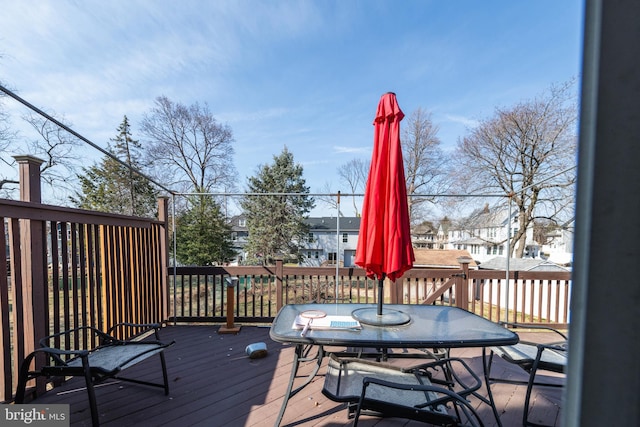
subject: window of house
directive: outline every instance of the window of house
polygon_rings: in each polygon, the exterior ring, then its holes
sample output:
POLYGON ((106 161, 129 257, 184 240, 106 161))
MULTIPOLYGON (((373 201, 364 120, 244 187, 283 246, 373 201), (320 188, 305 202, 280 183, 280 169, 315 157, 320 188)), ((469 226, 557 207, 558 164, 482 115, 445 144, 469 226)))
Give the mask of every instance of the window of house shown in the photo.
POLYGON ((329 253, 328 254, 328 264, 333 265, 335 265, 337 257, 335 252, 331 252, 329 253))
POLYGON ((312 242, 314 241, 314 237, 313 233, 309 233, 308 236, 308 242, 312 242))
POLYGON ((319 257, 319 252, 317 251, 315 251, 315 258, 318 259, 319 257))
POLYGON ((242 218, 238 220, 238 226, 241 227, 245 227, 246 225, 246 219, 242 218))
POLYGON ((504 250, 504 246, 502 245, 501 244, 498 248, 499 255, 503 255, 504 250))
POLYGON ((342 237, 342 241, 343 243, 347 243, 348 241, 348 233, 343 233, 342 237))

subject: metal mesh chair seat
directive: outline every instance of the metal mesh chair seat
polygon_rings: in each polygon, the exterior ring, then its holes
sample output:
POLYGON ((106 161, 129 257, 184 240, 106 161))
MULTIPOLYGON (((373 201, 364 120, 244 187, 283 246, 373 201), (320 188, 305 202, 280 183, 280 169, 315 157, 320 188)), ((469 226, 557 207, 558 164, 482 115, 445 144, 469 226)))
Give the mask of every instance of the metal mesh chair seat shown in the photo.
POLYGON ((164 343, 159 340, 160 324, 142 325, 126 323, 115 325, 107 333, 88 326, 76 328, 46 337, 40 340, 41 347, 29 354, 21 364, 14 403, 24 403, 27 382, 38 377, 63 377, 84 376, 91 410, 93 426, 99 426, 99 420, 94 385, 110 378, 146 385, 163 388, 166 396, 169 392, 166 365, 163 351, 175 342, 164 343), (163 383, 156 383, 134 378, 126 378, 118 375, 124 370, 154 355, 160 355, 163 383), (130 339, 120 340, 109 334, 115 328, 137 331, 130 339), (35 370, 31 370, 32 363, 40 353, 46 355, 45 363, 36 362, 35 370), (86 342, 100 342, 93 348, 85 349, 81 347, 82 335, 86 342), (70 349, 62 348, 60 343, 74 342, 78 347, 70 349), (150 333, 155 335, 155 340, 142 340, 150 333))
POLYGON ((479 388, 481 384, 479 378, 459 359, 448 359, 428 363, 405 369, 385 363, 353 358, 338 359, 332 355, 327 366, 323 394, 335 401, 346 402, 355 407, 354 426, 358 424, 359 414, 413 419, 443 426, 458 425, 466 425, 477 426, 482 424, 474 410, 464 397, 479 388), (448 371, 451 367, 451 363, 460 363, 472 374, 472 385, 461 384, 455 381, 448 371), (434 370, 438 370, 442 378, 435 378, 434 370))
MULTIPOLYGON (((490 348, 492 352, 506 360, 521 367, 527 371, 531 370, 538 354, 538 343, 521 342, 516 345, 490 348)), ((566 352, 567 346, 567 341, 546 344, 547 349, 541 353, 538 368, 555 372, 563 372, 567 364, 567 356, 566 352)))
MULTIPOLYGON (((106 373, 113 373, 124 370, 164 350, 169 345, 158 342, 123 342, 119 343, 111 344, 103 347, 99 347, 93 351, 89 352, 88 357, 89 365, 91 369, 100 371, 106 373)), ((72 367, 82 367, 82 358, 78 357, 69 361, 65 366, 72 367)))

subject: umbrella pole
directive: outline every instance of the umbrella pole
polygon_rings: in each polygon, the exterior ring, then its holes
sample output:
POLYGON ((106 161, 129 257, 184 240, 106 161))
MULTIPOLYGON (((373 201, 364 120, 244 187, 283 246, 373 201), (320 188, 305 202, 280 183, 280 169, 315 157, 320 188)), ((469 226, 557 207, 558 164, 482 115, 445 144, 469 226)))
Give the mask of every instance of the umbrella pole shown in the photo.
POLYGON ((384 273, 378 280, 378 305, 377 312, 378 316, 382 316, 383 298, 383 288, 385 276, 384 273))
POLYGON ((408 323, 411 319, 409 315, 399 310, 392 308, 387 308, 383 314, 383 304, 384 296, 383 287, 386 274, 382 274, 377 277, 378 285, 377 307, 373 307, 369 306, 362 308, 355 309, 352 313, 352 316, 356 319, 365 324, 379 326, 400 325, 408 323))

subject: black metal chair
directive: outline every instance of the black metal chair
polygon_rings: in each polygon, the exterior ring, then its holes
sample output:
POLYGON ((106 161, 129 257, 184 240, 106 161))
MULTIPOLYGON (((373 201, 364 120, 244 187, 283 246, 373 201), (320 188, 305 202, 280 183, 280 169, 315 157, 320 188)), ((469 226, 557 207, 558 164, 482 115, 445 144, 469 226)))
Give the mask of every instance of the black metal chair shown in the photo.
POLYGON ((442 426, 484 426, 467 397, 481 387, 481 381, 465 362, 457 358, 443 359, 404 369, 386 362, 380 362, 357 358, 346 358, 340 359, 331 354, 327 367, 323 392, 331 400, 348 403, 349 415, 354 418, 354 427, 357 426, 361 414, 383 417, 394 417, 410 419, 442 426), (468 374, 464 379, 457 375, 453 370, 454 365, 468 374))
POLYGON ((489 397, 494 408, 495 406, 491 389, 491 383, 503 383, 527 385, 523 414, 523 426, 544 427, 546 426, 529 420, 530 405, 533 386, 552 387, 564 387, 564 382, 548 378, 544 380, 538 380, 541 371, 545 371, 557 373, 565 373, 567 362, 568 337, 554 328, 536 325, 528 325, 506 322, 499 322, 507 326, 550 331, 556 334, 560 340, 552 343, 541 343, 522 341, 515 345, 490 348, 489 358, 485 362, 485 380, 489 397), (516 365, 528 373, 529 378, 525 381, 506 378, 491 377, 491 371, 495 355, 508 362, 516 365))
POLYGON ((45 337, 39 343, 41 347, 28 355, 21 364, 14 403, 24 403, 27 382, 38 377, 63 377, 84 376, 88 394, 93 425, 98 427, 99 421, 94 386, 110 378, 163 388, 166 396, 169 392, 168 379, 165 359, 163 351, 175 342, 161 343, 159 336, 160 324, 145 324, 119 323, 105 332, 89 326, 80 327, 45 337), (155 383, 133 378, 123 377, 119 375, 124 370, 154 355, 160 355, 163 383, 155 383), (114 330, 122 328, 136 332, 129 339, 121 340, 110 335, 114 330), (39 366, 36 370, 30 370, 33 360, 40 354, 46 355, 46 360, 43 366, 39 366), (97 346, 91 349, 81 349, 81 342, 98 342, 97 346), (69 350, 61 349, 61 343, 69 342, 76 349, 69 350), (151 332, 156 340, 145 339, 151 332))

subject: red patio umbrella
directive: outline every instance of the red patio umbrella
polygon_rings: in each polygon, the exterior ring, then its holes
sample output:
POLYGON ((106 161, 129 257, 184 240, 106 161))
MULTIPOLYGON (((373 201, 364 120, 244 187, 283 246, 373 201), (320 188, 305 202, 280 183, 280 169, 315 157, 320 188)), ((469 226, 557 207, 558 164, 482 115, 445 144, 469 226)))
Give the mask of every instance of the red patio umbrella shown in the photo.
MULTIPOLYGON (((394 93, 390 92, 381 96, 374 122, 374 144, 372 158, 363 202, 361 223, 356 253, 355 263, 365 269, 368 277, 378 279, 378 307, 375 319, 360 319, 366 322, 370 320, 374 323, 404 323, 409 319, 402 316, 387 320, 383 319, 382 298, 383 281, 386 276, 393 281, 402 276, 404 272, 412 268, 415 259, 411 241, 405 176, 400 139, 400 121, 405 117, 398 104, 394 93)), ((392 312, 389 317, 395 317, 392 312)), ((363 313, 356 313, 361 317, 363 313)))

